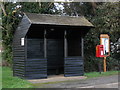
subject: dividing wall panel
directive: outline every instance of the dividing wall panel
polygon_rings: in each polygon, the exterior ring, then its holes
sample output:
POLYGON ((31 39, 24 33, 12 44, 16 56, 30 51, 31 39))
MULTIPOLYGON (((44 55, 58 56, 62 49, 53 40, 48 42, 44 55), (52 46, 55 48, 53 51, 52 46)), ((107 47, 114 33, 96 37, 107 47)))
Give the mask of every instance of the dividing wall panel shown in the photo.
POLYGON ((65 61, 64 68, 64 76, 68 77, 69 76, 81 76, 85 73, 84 72, 83 59, 80 57, 66 57, 64 63, 65 61))
POLYGON ((25 75, 27 79, 36 79, 39 78, 37 79, 43 78, 47 78, 47 59, 44 58, 44 45, 43 41, 44 43, 43 39, 28 39, 27 42, 27 55, 26 66, 25 75))

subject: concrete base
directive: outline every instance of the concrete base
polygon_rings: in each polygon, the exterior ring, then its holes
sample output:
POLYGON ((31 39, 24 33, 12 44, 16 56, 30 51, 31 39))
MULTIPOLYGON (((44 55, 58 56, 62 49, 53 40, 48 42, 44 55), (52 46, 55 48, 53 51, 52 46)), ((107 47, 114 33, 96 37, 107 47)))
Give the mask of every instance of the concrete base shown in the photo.
POLYGON ((50 77, 49 75, 47 79, 36 79, 28 80, 29 82, 34 83, 42 83, 55 82, 64 81, 68 81, 71 80, 69 81, 75 80, 86 79, 88 77, 82 76, 78 76, 68 77, 64 77, 64 75, 51 75, 50 77))

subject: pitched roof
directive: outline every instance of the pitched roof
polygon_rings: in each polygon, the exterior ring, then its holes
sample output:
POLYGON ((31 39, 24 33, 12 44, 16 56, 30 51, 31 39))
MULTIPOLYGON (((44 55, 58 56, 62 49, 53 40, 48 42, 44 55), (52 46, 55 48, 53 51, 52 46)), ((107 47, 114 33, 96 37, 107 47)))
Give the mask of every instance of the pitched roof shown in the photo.
POLYGON ((25 13, 25 14, 29 19, 32 24, 44 24, 57 25, 61 25, 76 26, 84 26, 93 27, 93 25, 83 16, 78 17, 72 16, 65 16, 57 15, 43 14, 29 13, 25 13))

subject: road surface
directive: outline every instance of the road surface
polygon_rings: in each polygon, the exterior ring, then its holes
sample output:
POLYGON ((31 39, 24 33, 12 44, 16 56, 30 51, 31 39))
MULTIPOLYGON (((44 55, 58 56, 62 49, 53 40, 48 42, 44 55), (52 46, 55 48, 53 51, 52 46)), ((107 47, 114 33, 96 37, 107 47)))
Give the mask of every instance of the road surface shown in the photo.
POLYGON ((68 81, 56 83, 53 83, 49 84, 51 83, 45 84, 44 83, 41 87, 41 83, 40 85, 38 84, 37 83, 37 87, 48 88, 118 88, 118 75, 113 75, 111 76, 106 76, 102 77, 92 78, 82 80, 68 81))

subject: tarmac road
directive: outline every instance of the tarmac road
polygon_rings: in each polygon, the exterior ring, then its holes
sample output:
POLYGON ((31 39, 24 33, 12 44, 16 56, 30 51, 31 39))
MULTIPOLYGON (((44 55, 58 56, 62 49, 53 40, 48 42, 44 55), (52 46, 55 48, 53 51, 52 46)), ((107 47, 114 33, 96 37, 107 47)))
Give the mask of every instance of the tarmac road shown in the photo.
POLYGON ((113 76, 108 76, 93 78, 81 80, 63 82, 50 84, 45 84, 41 86, 44 88, 118 88, 118 75, 111 75, 113 76))

